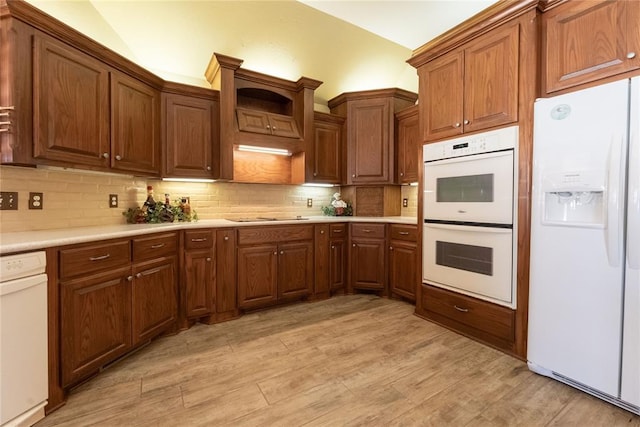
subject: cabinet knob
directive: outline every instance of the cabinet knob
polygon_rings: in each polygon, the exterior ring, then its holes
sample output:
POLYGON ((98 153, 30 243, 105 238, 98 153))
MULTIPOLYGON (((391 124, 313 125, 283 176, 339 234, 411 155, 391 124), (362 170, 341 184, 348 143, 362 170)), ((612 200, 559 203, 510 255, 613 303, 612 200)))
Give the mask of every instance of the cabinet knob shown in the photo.
POLYGON ((104 153, 103 153, 101 157, 105 158, 103 159, 107 159, 111 156, 108 155, 110 154, 106 152, 104 153))
POLYGON ((404 174, 403 172, 400 172, 400 175, 401 177, 405 175, 404 174))
POLYGON ((625 56, 629 59, 631 59, 635 58, 636 54, 635 52, 630 52, 625 56))
POLYGON ((326 232, 324 230, 320 230, 320 234, 324 234, 326 232))
POLYGON ((466 126, 467 125, 471 122, 470 121, 465 119, 463 122, 466 126))
POLYGON ((313 176, 316 177, 317 175, 316 171, 315 173, 314 171, 313 176))
POLYGON ((274 126, 272 126, 272 130, 276 130, 277 128, 274 126))
POLYGON ((229 239, 228 235, 227 237, 226 235, 224 238, 224 241, 228 241, 229 239))
POLYGON ((123 158, 119 155, 117 155, 116 154, 115 159, 119 161, 120 160, 123 158))
POLYGON ((210 262, 211 260, 210 256, 209 258, 208 256, 206 259, 207 262, 210 262))
POLYGON ((280 255, 283 255, 284 253, 285 252, 281 250, 280 253, 280 255))
POLYGON ((391 247, 390 245, 389 250, 392 251, 394 250, 392 245, 391 247))
POLYGON ((134 276, 137 278, 141 278, 142 277, 142 273, 138 273, 134 276))
POLYGON ((356 178, 356 175, 354 174, 352 174, 352 178, 356 178))
POLYGON ((458 128, 459 127, 462 125, 458 122, 454 124, 454 127, 458 128))
POLYGON ((273 255, 277 255, 277 251, 275 251, 274 250, 273 255))
POLYGON ((267 130, 271 129, 270 125, 266 125, 266 129, 269 129, 267 130))
POLYGON ((211 166, 207 166, 206 169, 207 171, 211 171, 211 166))
POLYGON ((332 244, 331 249, 335 249, 335 245, 334 247, 332 244))
POLYGON ((352 243, 352 247, 356 247, 356 246, 355 242, 353 245, 352 243))
POLYGON ((126 280, 130 282, 133 280, 133 275, 132 277, 131 275, 127 277, 126 280))

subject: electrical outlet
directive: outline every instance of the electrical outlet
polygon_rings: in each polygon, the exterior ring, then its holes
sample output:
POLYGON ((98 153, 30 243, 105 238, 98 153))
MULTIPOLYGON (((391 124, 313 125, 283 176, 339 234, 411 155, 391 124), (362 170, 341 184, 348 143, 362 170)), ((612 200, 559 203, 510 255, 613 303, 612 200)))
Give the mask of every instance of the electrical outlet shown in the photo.
POLYGON ((18 210, 18 192, 0 192, 0 210, 18 210))
POLYGON ((313 208, 313 200, 312 198, 308 198, 307 201, 307 207, 311 208, 312 206, 313 208))
POLYGON ((29 195, 29 200, 28 207, 29 209, 33 209, 42 210, 43 208, 43 193, 37 192, 30 192, 29 195))
POLYGON ((118 206, 118 195, 116 194, 110 194, 109 197, 109 207, 112 208, 117 208, 118 206))
POLYGON ((404 207, 408 207, 408 198, 403 198, 402 201, 402 206, 404 207))

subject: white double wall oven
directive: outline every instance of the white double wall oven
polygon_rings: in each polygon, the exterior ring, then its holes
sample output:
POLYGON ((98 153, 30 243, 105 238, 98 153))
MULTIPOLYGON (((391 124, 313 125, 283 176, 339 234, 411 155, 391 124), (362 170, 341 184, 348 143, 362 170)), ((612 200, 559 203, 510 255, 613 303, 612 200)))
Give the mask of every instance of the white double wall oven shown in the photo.
POLYGON ((516 207, 517 169, 514 165, 517 158, 518 126, 513 126, 492 131, 424 145, 423 226, 423 282, 512 308, 516 306, 515 283, 515 273, 517 241, 516 224, 516 207))

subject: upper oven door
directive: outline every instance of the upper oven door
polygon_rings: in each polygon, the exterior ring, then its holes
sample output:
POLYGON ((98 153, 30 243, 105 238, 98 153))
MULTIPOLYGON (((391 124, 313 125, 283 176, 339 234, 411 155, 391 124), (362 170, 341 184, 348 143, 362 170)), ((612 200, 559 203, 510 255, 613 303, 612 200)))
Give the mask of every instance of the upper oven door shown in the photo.
POLYGON ((425 162, 424 169, 424 219, 472 223, 503 224, 513 224, 513 183, 514 179, 513 164, 513 150, 503 151, 425 162))

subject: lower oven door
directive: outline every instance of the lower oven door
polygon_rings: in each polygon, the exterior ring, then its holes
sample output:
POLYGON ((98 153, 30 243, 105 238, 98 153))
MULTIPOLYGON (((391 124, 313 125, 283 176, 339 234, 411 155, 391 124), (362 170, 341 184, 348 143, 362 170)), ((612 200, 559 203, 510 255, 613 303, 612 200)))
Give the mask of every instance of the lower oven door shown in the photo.
POLYGON ((506 306, 514 308, 513 275, 513 230, 509 228, 501 228, 425 223, 423 235, 423 282, 456 291, 506 306))

